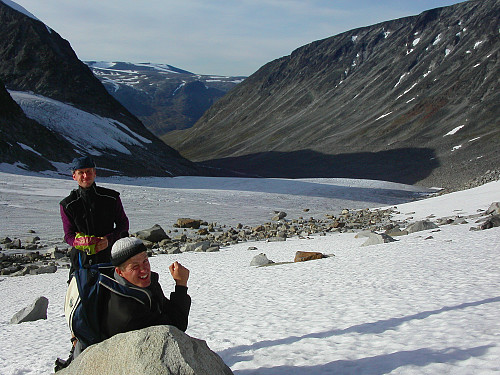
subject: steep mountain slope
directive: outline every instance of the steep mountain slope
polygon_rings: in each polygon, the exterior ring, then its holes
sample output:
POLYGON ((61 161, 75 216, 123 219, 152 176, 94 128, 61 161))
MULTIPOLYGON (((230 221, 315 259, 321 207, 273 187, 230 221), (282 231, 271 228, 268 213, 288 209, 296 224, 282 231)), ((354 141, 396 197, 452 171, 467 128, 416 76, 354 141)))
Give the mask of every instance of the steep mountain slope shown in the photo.
POLYGON ((227 92, 242 81, 246 77, 232 77, 199 75, 164 64, 86 61, 86 63, 103 84, 109 93, 142 121, 149 130, 159 137, 172 130, 189 128, 202 116, 205 111, 227 92))
POLYGON ((429 10, 417 16, 404 18, 346 32, 299 48, 290 55, 268 63, 216 103, 191 130, 170 132, 165 139, 186 157, 222 168, 233 168, 245 173, 279 177, 351 177, 385 179, 399 182, 454 186, 500 165, 499 86, 499 31, 500 0, 471 0, 454 6, 429 10))
MULTIPOLYGON (((56 101, 62 106, 68 105, 77 110, 73 114, 82 111, 91 117, 97 116, 110 120, 110 126, 142 140, 138 143, 126 143, 127 152, 117 152, 117 147, 108 147, 105 137, 97 148, 95 142, 89 143, 86 139, 94 136, 95 128, 91 123, 85 122, 79 124, 78 134, 80 138, 78 142, 73 139, 66 144, 66 149, 71 151, 64 159, 69 159, 81 153, 91 152, 102 168, 110 173, 118 173, 132 175, 152 175, 199 174, 199 169, 153 135, 141 122, 110 95, 86 65, 79 60, 68 42, 60 37, 57 33, 38 20, 9 6, 9 2, 0 1, 0 78, 8 90, 40 95, 46 98, 45 102, 56 101)), ((51 118, 47 116, 44 106, 31 105, 32 112, 28 116, 51 130, 51 118)), ((12 123, 11 140, 21 136, 21 124, 12 123)), ((50 144, 51 138, 39 138, 39 144, 50 144)), ((68 119, 66 124, 62 120, 61 125, 72 126, 68 119)), ((21 106, 25 105, 30 101, 25 98, 21 106)), ((65 160, 51 160, 56 162, 65 160)), ((68 140, 64 135, 63 140, 68 140)), ((39 149, 34 150, 41 153, 39 149)))

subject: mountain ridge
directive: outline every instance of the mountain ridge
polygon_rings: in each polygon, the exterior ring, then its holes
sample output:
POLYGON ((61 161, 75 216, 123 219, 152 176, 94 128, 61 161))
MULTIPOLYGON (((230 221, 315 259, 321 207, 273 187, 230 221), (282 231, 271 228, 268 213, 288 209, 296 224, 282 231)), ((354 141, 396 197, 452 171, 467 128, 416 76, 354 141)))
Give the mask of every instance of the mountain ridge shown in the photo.
POLYGON ((85 61, 96 77, 100 80, 110 94, 139 118, 152 133, 161 138, 170 131, 189 128, 200 118, 207 109, 234 87, 246 78, 242 76, 235 77, 197 74, 166 64, 94 61, 85 61))
MULTIPOLYGON (((47 99, 31 97, 32 101, 24 96, 22 110, 31 109, 30 118, 49 129, 49 133, 42 131, 40 139, 33 139, 29 146, 33 151, 31 157, 27 158, 24 152, 18 154, 20 164, 26 169, 40 170, 40 165, 52 165, 51 170, 58 170, 57 163, 69 163, 73 157, 90 152, 104 172, 128 175, 151 175, 168 176, 182 174, 190 175, 202 173, 202 169, 179 155, 177 151, 167 145, 155 136, 132 114, 106 91, 104 87, 87 66, 78 59, 69 42, 42 22, 0 1, 0 80, 4 83, 0 86, 12 91, 40 95, 47 99), (65 136, 53 138, 52 120, 44 109, 48 102, 59 115, 60 124, 75 125, 68 122, 83 117, 78 115, 84 113, 89 122, 79 122, 78 131, 72 134, 80 136, 79 141, 71 138, 70 132, 65 136), (123 144, 127 152, 117 152, 117 147, 112 147, 101 140, 97 148, 95 143, 87 141, 98 130, 105 133, 110 131, 118 137, 109 140, 114 143, 131 136, 141 140, 138 144, 132 143, 123 144), (63 154, 57 154, 58 160, 48 160, 41 151, 45 148, 45 143, 67 152, 63 154), (93 118, 105 119, 106 125, 97 130, 94 126, 93 118), (33 158, 38 159, 38 163, 33 162, 33 158), (70 116, 65 120, 64 115, 70 116)), ((9 145, 15 146, 16 136, 22 144, 24 129, 17 129, 26 122, 15 123, 12 118, 4 117, 2 121, 2 128, 11 132, 9 145)), ((14 147, 9 153, 8 161, 13 158, 18 147, 14 147)), ((13 108, 11 101, 5 101, 6 105, 13 108)))
POLYGON ((191 129, 169 133, 163 138, 187 158, 220 168, 232 168, 241 172, 268 177, 361 177, 379 174, 396 182, 422 183, 428 185, 455 186, 465 178, 472 178, 500 164, 498 145, 500 141, 498 99, 499 46, 498 29, 500 8, 498 0, 469 1, 451 6, 433 9, 420 14, 356 29, 300 47, 289 55, 268 63, 212 106, 191 129), (358 159, 357 154, 366 152, 375 155, 393 151, 399 160, 387 160, 384 166, 376 160, 358 159), (344 154, 344 162, 354 164, 350 171, 346 165, 340 175, 330 159, 344 154), (303 158, 306 151, 318 156, 307 163, 303 158), (422 174, 419 166, 427 158, 427 171, 422 174), (417 157, 404 154, 409 149, 419 151, 417 157))

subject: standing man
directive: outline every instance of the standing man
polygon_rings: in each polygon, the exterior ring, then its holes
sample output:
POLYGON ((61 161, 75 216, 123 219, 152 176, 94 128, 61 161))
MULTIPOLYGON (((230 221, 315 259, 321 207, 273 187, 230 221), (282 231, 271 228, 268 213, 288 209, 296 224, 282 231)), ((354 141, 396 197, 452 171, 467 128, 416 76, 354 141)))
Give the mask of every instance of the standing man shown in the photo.
POLYGON ((95 182, 96 174, 96 166, 91 157, 85 156, 74 159, 72 163, 72 177, 79 185, 78 189, 73 190, 68 196, 60 202, 60 211, 64 232, 64 239, 72 248, 70 252, 71 265, 70 274, 75 270, 84 266, 99 263, 110 263, 111 246, 121 237, 128 235, 129 221, 123 208, 119 193, 113 190, 96 186, 95 182))

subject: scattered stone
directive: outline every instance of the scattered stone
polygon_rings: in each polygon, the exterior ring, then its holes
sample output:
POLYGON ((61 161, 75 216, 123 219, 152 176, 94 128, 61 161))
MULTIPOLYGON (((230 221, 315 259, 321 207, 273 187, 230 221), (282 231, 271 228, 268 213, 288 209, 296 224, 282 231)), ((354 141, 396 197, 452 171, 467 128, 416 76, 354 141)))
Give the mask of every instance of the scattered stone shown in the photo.
POLYGON ((137 232, 133 234, 134 236, 143 240, 144 240, 152 242, 159 242, 165 239, 169 239, 169 237, 165 232, 160 225, 156 224, 154 226, 148 229, 142 230, 137 232))
POLYGON ((162 325, 128 332, 115 335, 104 341, 88 348, 81 354, 65 369, 59 371, 57 375, 100 375, 105 374, 109 375, 128 374, 157 375, 171 375, 175 374, 190 375, 229 375, 233 374, 229 367, 225 364, 219 356, 209 348, 205 341, 193 338, 172 326, 162 325))
POLYGON ((332 223, 330 227, 333 228, 342 228, 346 226, 346 223, 337 221, 336 221, 332 223))
POLYGON ((418 221, 410 225, 405 230, 409 232, 407 233, 412 233, 416 232, 439 228, 438 227, 435 223, 427 220, 421 220, 423 221, 418 221))
POLYGON ((500 202, 495 202, 490 205, 490 207, 486 210, 486 214, 493 215, 500 215, 500 202))
POLYGON ((461 188, 456 190, 464 190, 483 185, 489 182, 496 181, 500 179, 500 170, 487 170, 483 176, 477 177, 464 184, 461 188))
POLYGON ((249 246, 247 250, 258 250, 258 248, 254 246, 250 246, 250 248, 249 246))
POLYGON ((370 233, 366 242, 361 245, 362 246, 368 246, 386 243, 397 241, 394 239, 390 236, 384 233, 380 234, 376 233, 370 233))
MULTIPOLYGON (((211 252, 220 251, 221 246, 228 246, 247 241, 284 241, 290 238, 309 239, 316 235, 324 236, 328 233, 357 233, 356 238, 364 236, 368 239, 364 245, 394 241, 394 237, 405 235, 411 232, 422 230, 439 230, 434 222, 440 225, 453 224, 465 224, 469 221, 475 221, 477 226, 470 230, 488 229, 498 225, 498 218, 491 214, 497 211, 500 202, 494 202, 487 211, 483 209, 473 215, 461 216, 457 214, 452 217, 433 219, 433 222, 426 220, 409 225, 411 218, 400 220, 393 219, 391 215, 400 214, 396 206, 385 209, 342 210, 340 215, 326 214, 321 219, 301 217, 289 220, 275 220, 252 227, 239 223, 236 227, 218 226, 216 222, 210 224, 204 221, 191 219, 178 219, 176 226, 184 226, 184 229, 174 229, 168 233, 175 233, 175 237, 170 238, 160 226, 156 225, 149 229, 137 232, 137 236, 142 239, 151 255, 164 254, 174 254, 184 251, 196 251, 211 252), (408 225, 407 231, 399 228, 404 224, 408 225), (205 225, 209 229, 197 228, 205 225)), ((39 237, 29 237, 24 241, 25 249, 21 251, 21 240, 2 237, 0 241, 4 249, 9 251, 0 253, 0 271, 1 275, 17 276, 47 272, 52 272, 53 268, 44 269, 50 259, 60 260, 57 267, 65 267, 69 261, 67 257, 68 248, 58 251, 56 247, 41 254, 39 250, 48 245, 41 245, 39 237), (36 267, 28 266, 36 263, 36 267), (30 253, 27 249, 35 250, 30 253)), ((286 217, 286 212, 275 211, 277 219, 286 217)), ((258 250, 253 246, 250 250, 258 250)))
POLYGON ((181 234, 183 235, 179 235, 175 237, 174 238, 175 241, 184 242, 188 241, 187 240, 187 235, 185 234, 181 234))
POLYGON ((47 319, 47 310, 49 302, 47 298, 42 296, 37 299, 34 303, 26 307, 18 312, 11 318, 10 323, 13 324, 17 324, 25 322, 35 321, 41 319, 47 319))
POLYGON ((12 241, 9 237, 5 237, 1 239, 0 240, 0 244, 7 244, 12 242, 12 241))
POLYGON ((21 240, 19 239, 15 239, 8 242, 6 242, 3 244, 5 249, 22 249, 21 240))
POLYGON ((12 265, 4 267, 3 267, 1 271, 1 275, 12 275, 23 268, 22 266, 18 265, 12 265))
POLYGON ((200 220, 193 219, 187 218, 179 218, 174 226, 181 228, 186 228, 199 229, 201 225, 202 221, 200 220))
POLYGON ((167 249, 167 253, 170 254, 180 254, 181 252, 180 248, 178 247, 171 247, 167 249))
POLYGON ((48 265, 50 266, 44 266, 40 267, 33 271, 35 272, 33 273, 30 272, 30 274, 36 274, 36 275, 40 274, 44 274, 55 273, 57 270, 57 266, 53 265, 48 265))
POLYGON ((260 254, 255 256, 252 260, 250 264, 250 266, 261 266, 270 264, 274 263, 273 261, 268 259, 267 257, 264 253, 260 253, 260 254))
POLYGON ((324 255, 320 252, 311 252, 297 251, 295 255, 294 262, 302 262, 312 260, 320 259, 324 258, 324 255))
POLYGON ((39 266, 32 265, 28 265, 26 266, 20 267, 20 269, 16 271, 11 273, 10 276, 14 277, 23 276, 30 274, 31 274, 32 271, 37 269, 38 267, 39 266))
POLYGON ((211 242, 209 241, 201 241, 203 242, 199 242, 195 243, 195 247, 194 251, 197 252, 204 252, 211 247, 211 242))
POLYGON ((481 223, 480 228, 481 230, 490 229, 494 227, 499 227, 500 225, 500 215, 494 215, 488 219, 482 224, 481 223))
POLYGON ((282 211, 278 211, 280 212, 277 212, 275 216, 273 216, 272 220, 274 221, 278 221, 283 219, 288 215, 284 212, 282 211))
POLYGON ((39 240, 40 242, 40 237, 36 236, 34 237, 29 237, 25 239, 25 243, 32 244, 36 244, 39 240))
POLYGON ((158 246, 161 247, 166 247, 170 245, 171 243, 172 245, 172 241, 169 237, 169 239, 164 239, 159 242, 158 241, 158 246))
POLYGON ((389 230, 386 230, 384 233, 392 237, 408 235, 408 231, 406 230, 401 230, 401 229, 397 227, 389 230))
POLYGON ((204 251, 210 247, 210 241, 201 241, 203 242, 188 243, 182 246, 180 249, 181 252, 189 252, 200 251, 204 251), (201 250, 196 250, 199 249, 201 250))

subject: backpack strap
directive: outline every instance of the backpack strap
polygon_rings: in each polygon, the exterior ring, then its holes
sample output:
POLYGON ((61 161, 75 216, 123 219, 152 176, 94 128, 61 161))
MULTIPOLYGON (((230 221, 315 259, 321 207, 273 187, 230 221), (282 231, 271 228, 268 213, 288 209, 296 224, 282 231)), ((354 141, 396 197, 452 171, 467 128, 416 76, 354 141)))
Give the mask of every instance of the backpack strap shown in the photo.
POLYGON ((106 288, 112 292, 126 298, 131 298, 142 304, 147 305, 151 307, 152 302, 149 293, 143 289, 138 287, 129 286, 123 285, 119 283, 113 278, 105 274, 101 273, 99 281, 100 285, 106 288))

